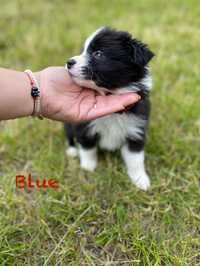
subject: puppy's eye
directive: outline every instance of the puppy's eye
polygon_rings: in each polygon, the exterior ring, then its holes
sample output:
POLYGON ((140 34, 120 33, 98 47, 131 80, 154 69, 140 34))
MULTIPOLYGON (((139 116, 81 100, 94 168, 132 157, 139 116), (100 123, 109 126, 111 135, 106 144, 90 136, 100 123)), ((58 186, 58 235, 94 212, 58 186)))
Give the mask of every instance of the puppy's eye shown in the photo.
POLYGON ((95 57, 97 59, 101 58, 103 54, 102 51, 98 50, 98 51, 93 52, 93 57, 95 57))

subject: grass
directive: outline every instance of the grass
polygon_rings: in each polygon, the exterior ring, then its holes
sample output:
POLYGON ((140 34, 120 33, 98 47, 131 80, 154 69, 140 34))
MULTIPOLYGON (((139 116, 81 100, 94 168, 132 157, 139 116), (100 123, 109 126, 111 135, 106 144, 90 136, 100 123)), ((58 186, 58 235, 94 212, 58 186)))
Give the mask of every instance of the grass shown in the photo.
POLYGON ((151 64, 154 78, 154 89, 152 93, 153 108, 146 152, 147 167, 152 181, 151 191, 145 192, 140 191, 130 183, 119 154, 101 153, 97 171, 93 175, 80 170, 78 160, 65 157, 65 138, 61 123, 35 120, 28 118, 0 123, 0 265, 142 265, 175 265, 180 266, 189 265, 200 266, 200 136, 199 46, 200 40, 200 6, 197 1, 178 1, 151 0, 131 1, 82 0, 66 1, 62 0, 48 1, 15 0, 11 1, 0 0, 0 58, 1 66, 22 70, 29 67, 33 70, 41 69, 49 65, 63 65, 67 59, 78 52, 84 40, 93 30, 102 25, 108 25, 129 31, 139 38, 148 43, 157 56, 151 64), (15 175, 31 173, 35 176, 59 179, 59 190, 30 191, 15 189, 15 175))

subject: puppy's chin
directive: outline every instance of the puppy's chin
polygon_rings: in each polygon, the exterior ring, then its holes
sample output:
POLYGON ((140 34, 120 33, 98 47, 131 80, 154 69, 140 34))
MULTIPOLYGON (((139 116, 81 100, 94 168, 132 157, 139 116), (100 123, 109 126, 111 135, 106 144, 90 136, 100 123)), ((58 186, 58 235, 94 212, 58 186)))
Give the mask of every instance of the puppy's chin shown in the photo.
POLYGON ((96 90, 94 89, 97 87, 95 83, 94 82, 90 80, 86 80, 75 76, 72 76, 73 81, 78 85, 82 87, 84 87, 92 89, 96 90))
POLYGON ((108 91, 107 89, 100 87, 97 86, 94 81, 90 80, 86 80, 82 78, 77 77, 72 75, 70 75, 74 82, 78 85, 85 88, 89 88, 94 90, 98 92, 101 95, 105 95, 108 91))
POLYGON ((98 92, 100 95, 113 94, 123 94, 128 92, 132 92, 134 91, 129 88, 121 88, 113 90, 105 89, 107 88, 97 86, 95 82, 91 80, 87 80, 81 77, 73 75, 68 69, 68 72, 71 77, 76 84, 80 86, 85 88, 89 88, 94 90, 98 92))

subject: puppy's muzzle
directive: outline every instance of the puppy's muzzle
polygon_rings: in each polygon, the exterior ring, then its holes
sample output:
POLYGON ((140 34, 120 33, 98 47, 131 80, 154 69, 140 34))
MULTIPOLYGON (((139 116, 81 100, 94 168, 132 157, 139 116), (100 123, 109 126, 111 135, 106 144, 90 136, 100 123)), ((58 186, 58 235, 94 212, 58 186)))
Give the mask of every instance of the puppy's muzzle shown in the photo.
POLYGON ((76 64, 76 61, 74 59, 70 59, 67 63, 67 68, 69 69, 73 68, 71 67, 76 64))

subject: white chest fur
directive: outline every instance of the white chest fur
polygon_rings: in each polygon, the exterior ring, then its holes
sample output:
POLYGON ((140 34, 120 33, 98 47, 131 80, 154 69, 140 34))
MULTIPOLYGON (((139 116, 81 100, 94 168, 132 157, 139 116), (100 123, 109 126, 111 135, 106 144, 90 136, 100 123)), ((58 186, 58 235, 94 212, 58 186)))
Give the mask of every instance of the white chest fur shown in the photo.
POLYGON ((99 134, 100 136, 99 146, 104 149, 109 150, 114 150, 119 148, 124 144, 127 137, 129 137, 133 139, 140 139, 141 137, 140 133, 141 134, 146 123, 146 120, 139 118, 133 114, 129 114, 125 113, 119 114, 115 113, 95 120, 96 121, 91 122, 91 125, 90 134, 99 134))

